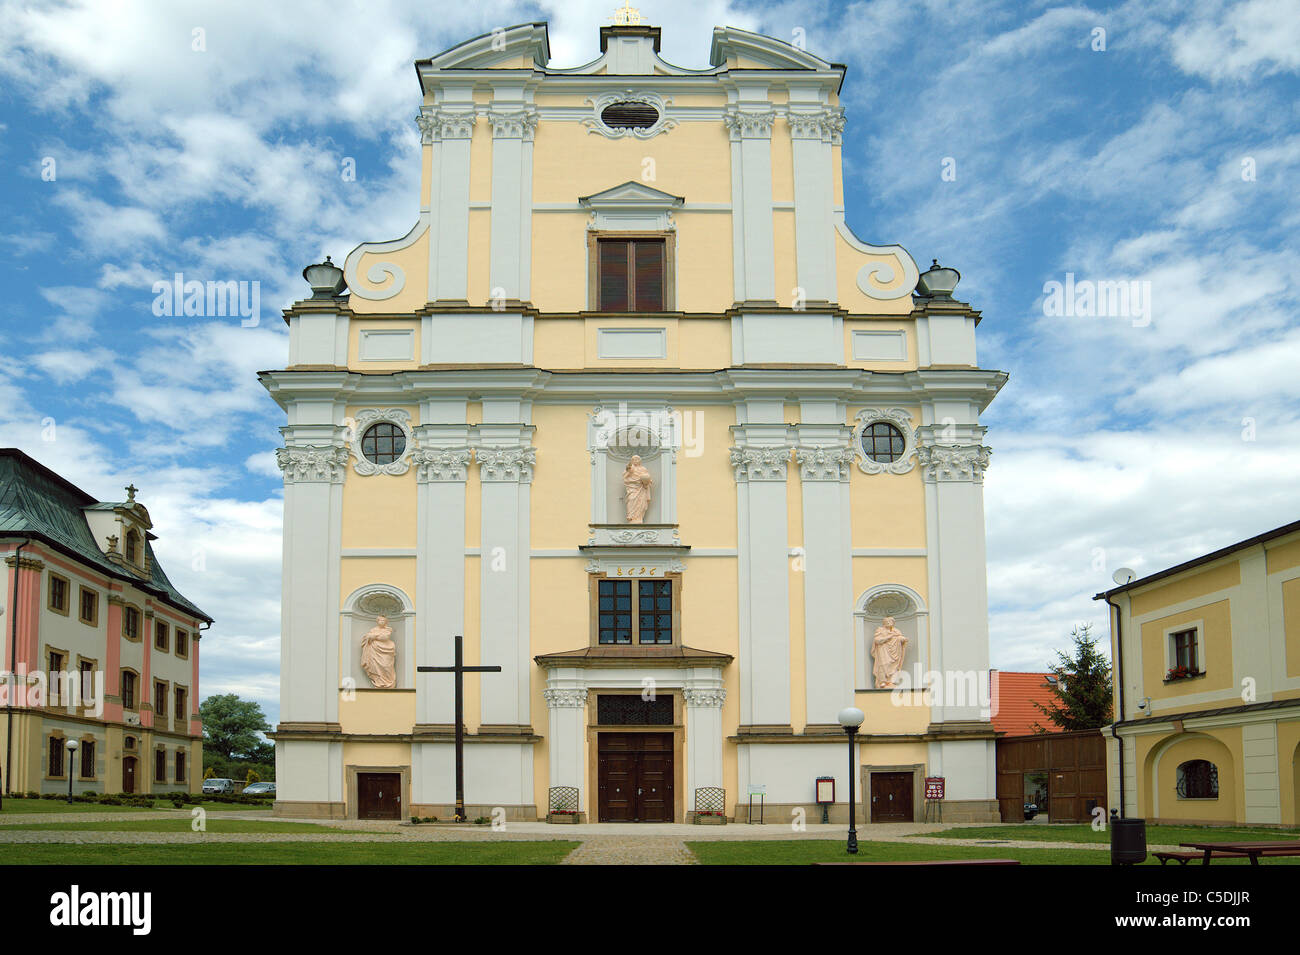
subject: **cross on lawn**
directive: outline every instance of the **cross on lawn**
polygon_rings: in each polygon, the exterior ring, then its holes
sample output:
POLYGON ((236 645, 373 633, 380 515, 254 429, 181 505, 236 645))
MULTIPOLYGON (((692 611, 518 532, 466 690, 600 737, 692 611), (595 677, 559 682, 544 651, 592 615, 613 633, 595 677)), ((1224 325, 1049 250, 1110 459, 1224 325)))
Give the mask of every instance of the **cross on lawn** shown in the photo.
POLYGON ((456 799, 455 811, 457 820, 466 821, 464 794, 464 726, 463 675, 468 672, 501 672, 501 666, 465 666, 463 660, 463 635, 456 635, 454 639, 455 643, 454 665, 449 667, 417 666, 417 672, 446 672, 453 673, 455 677, 455 753, 456 799))

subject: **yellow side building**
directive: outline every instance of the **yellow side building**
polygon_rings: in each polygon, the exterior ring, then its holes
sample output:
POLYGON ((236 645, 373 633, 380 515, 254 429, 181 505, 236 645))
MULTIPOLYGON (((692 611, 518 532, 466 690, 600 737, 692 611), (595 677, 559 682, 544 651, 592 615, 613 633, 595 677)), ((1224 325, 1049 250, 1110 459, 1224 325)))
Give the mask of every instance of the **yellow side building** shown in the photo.
POLYGON ((464 634, 466 663, 502 669, 465 678, 466 794, 472 813, 530 819, 576 812, 593 821, 683 821, 764 801, 767 822, 818 811, 816 780, 835 779, 835 818, 846 816, 849 760, 837 713, 855 704, 867 713, 856 770, 865 821, 921 818, 923 778, 946 778, 946 819, 997 819, 990 717, 982 475, 990 457, 980 416, 1007 376, 978 366, 974 342, 981 313, 951 296, 959 275, 938 265, 922 273, 902 246, 865 243, 844 221, 842 67, 781 41, 729 27, 714 30, 709 66, 683 69, 660 58, 659 27, 602 27, 598 55, 583 67, 552 68, 545 23, 500 29, 418 63, 422 177, 416 223, 404 238, 359 244, 344 260, 307 269, 315 293, 289 309, 290 363, 260 377, 287 417, 279 459, 285 480, 281 723, 276 731, 280 812, 341 817, 448 816, 453 799, 453 678, 416 669, 451 664, 454 635, 464 634), (887 616, 905 640, 900 688, 878 688, 871 647, 887 616))
POLYGON ((1300 522, 1295 522, 1097 595, 1110 605, 1116 722, 1108 729, 1110 806, 1151 821, 1300 826, 1300 522))

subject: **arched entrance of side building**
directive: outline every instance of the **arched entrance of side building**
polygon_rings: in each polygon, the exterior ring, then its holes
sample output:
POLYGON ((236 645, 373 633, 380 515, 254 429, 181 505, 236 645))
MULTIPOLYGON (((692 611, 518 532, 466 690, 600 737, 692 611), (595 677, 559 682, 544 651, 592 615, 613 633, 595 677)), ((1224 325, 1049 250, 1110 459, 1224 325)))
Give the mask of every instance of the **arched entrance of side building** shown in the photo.
POLYGON ((1176 734, 1161 739, 1150 748, 1144 761, 1143 811, 1148 820, 1212 823, 1229 823, 1238 821, 1237 760, 1228 745, 1216 735, 1197 732, 1176 734))

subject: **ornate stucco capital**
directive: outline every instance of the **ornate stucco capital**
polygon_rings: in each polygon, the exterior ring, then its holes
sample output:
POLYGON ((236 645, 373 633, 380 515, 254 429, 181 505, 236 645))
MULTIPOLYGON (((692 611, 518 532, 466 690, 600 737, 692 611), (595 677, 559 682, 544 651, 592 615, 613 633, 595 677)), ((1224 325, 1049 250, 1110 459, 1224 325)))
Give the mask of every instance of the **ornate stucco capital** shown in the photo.
POLYGON ((917 457, 922 469, 922 476, 927 483, 946 482, 967 482, 982 483, 984 473, 988 466, 992 448, 981 445, 922 445, 917 450, 917 457))
POLYGON ((839 107, 826 107, 809 111, 789 110, 786 116, 792 139, 815 140, 836 145, 840 144, 845 122, 843 109, 839 107))
POLYGON ((283 474, 285 484, 304 483, 343 483, 349 450, 344 447, 321 446, 278 448, 276 452, 277 463, 283 474))
POLYGON ((429 145, 438 141, 456 139, 468 139, 472 137, 477 114, 471 110, 453 111, 433 105, 422 106, 416 118, 417 125, 421 132, 422 145, 429 145))
POLYGON ((744 139, 770 139, 776 114, 774 109, 747 110, 734 105, 728 107, 724 113, 724 122, 730 133, 730 138, 734 141, 744 139))
POLYGON ((565 708, 584 708, 587 704, 589 690, 581 688, 549 688, 542 691, 548 707, 552 709, 565 708))
POLYGON ((420 448, 413 453, 412 460, 416 467, 417 483, 443 482, 466 482, 471 452, 470 448, 420 448))
POLYGON ((521 139, 526 142, 532 142, 538 121, 538 110, 534 107, 529 106, 521 109, 511 110, 489 110, 487 114, 492 127, 492 134, 495 139, 521 139))
POLYGON ((487 447, 476 449, 474 456, 480 466, 480 480, 485 483, 500 482, 531 483, 536 460, 536 449, 531 447, 525 448, 498 448, 487 447))
POLYGON ((759 447, 745 448, 731 447, 730 452, 730 461, 735 471, 736 482, 761 481, 785 481, 787 477, 788 462, 791 448, 787 447, 759 447))
POLYGON ((708 707, 720 708, 724 704, 726 697, 726 689, 721 687, 684 687, 683 692, 683 700, 687 706, 708 707))
POLYGON ((800 466, 800 478, 805 481, 831 481, 848 482, 850 474, 850 468, 856 457, 854 449, 849 447, 814 447, 796 449, 795 453, 796 459, 800 466))

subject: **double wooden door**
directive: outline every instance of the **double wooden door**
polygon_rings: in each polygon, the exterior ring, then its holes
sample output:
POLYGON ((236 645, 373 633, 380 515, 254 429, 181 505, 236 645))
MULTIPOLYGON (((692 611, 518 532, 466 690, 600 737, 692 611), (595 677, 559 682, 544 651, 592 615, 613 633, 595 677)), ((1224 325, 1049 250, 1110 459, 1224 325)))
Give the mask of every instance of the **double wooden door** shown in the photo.
POLYGON ((401 819, 401 773, 358 773, 357 777, 358 819, 401 819))
POLYGON ((129 794, 134 794, 136 787, 136 769, 137 761, 135 757, 123 757, 123 777, 122 792, 129 794))
POLYGON ((874 772, 870 774, 871 822, 914 822, 913 809, 913 774, 909 772, 874 772))
POLYGON ((598 809, 600 822, 672 822, 674 815, 674 758, 672 733, 600 733, 598 743, 598 809))

